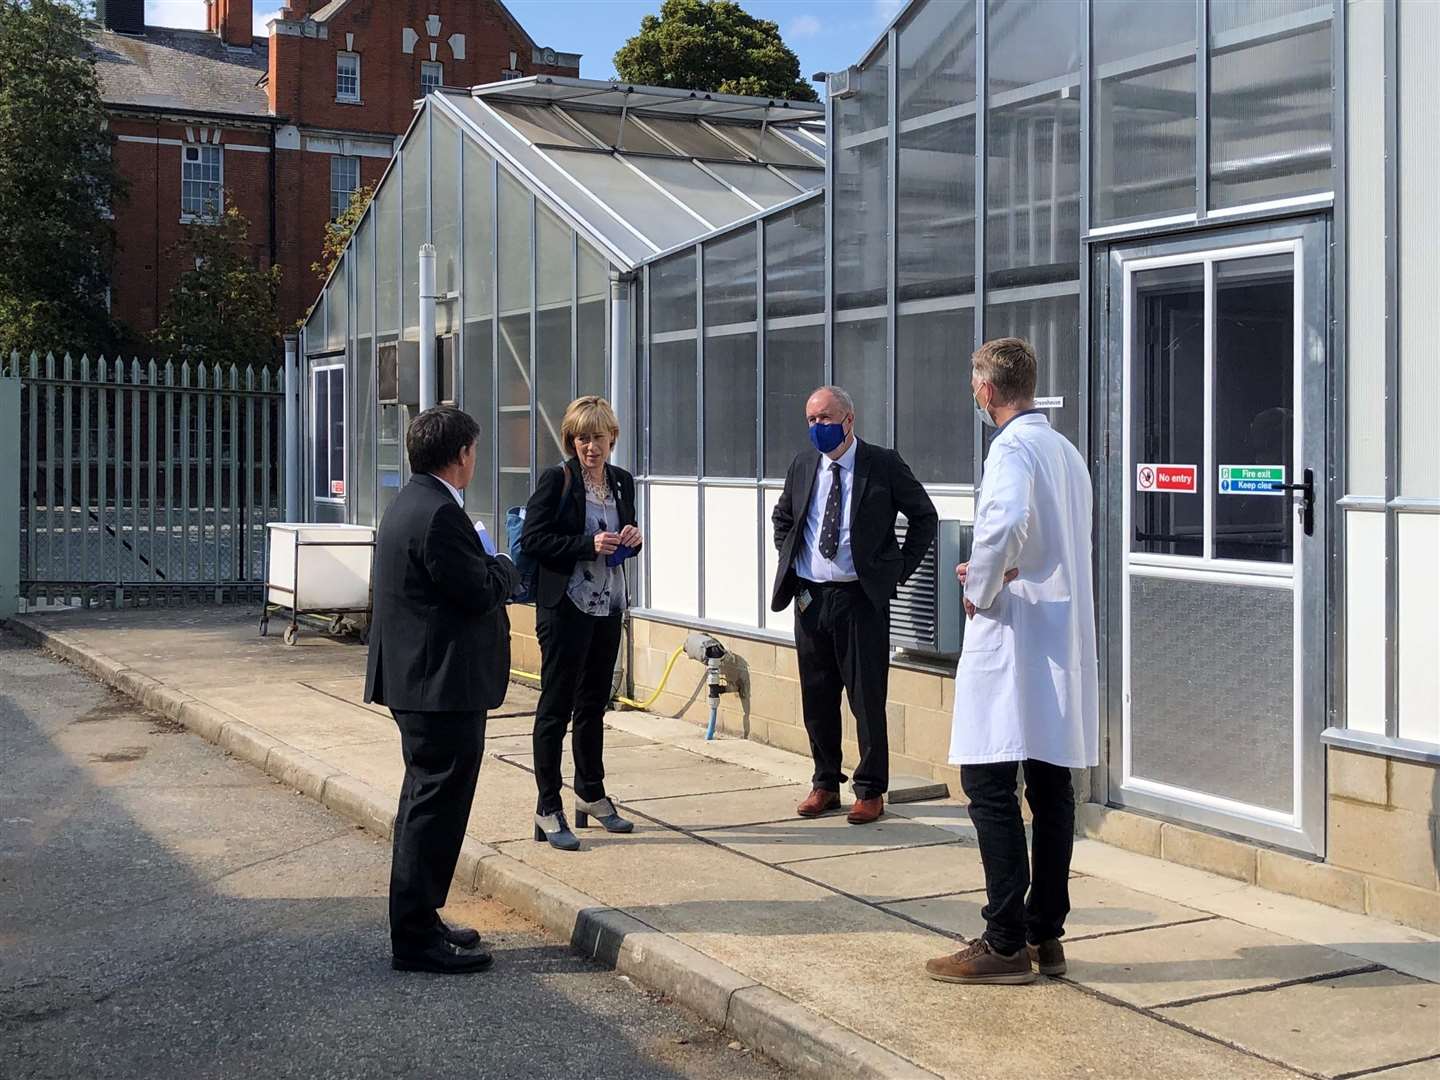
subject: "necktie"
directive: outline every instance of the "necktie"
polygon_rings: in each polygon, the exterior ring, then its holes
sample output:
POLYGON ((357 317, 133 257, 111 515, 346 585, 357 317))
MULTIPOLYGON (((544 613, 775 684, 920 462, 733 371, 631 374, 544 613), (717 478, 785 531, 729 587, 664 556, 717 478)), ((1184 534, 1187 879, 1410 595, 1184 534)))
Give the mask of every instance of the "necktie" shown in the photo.
POLYGON ((826 560, 833 560, 838 552, 839 542, 839 518, 841 510, 842 483, 841 474, 841 466, 836 462, 831 465, 831 483, 824 512, 819 542, 819 552, 826 560))

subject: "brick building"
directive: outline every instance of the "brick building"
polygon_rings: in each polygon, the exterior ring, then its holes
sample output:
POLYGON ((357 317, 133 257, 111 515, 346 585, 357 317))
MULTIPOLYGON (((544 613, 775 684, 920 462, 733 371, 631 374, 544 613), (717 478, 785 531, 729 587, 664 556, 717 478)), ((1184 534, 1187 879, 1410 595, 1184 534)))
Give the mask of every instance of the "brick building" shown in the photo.
POLYGON ((249 219, 256 263, 284 267, 280 313, 287 322, 300 318, 321 284, 309 268, 321 252, 325 223, 347 203, 350 191, 379 179, 413 115, 415 101, 433 85, 469 86, 532 74, 578 75, 579 56, 538 47, 499 0, 288 0, 264 37, 252 36, 253 0, 206 0, 208 31, 146 26, 143 0, 99 0, 92 37, 103 95, 111 114, 116 159, 131 188, 125 201, 113 209, 120 244, 111 297, 114 313, 140 335, 153 331, 182 267, 175 249, 187 221, 232 201, 249 219))

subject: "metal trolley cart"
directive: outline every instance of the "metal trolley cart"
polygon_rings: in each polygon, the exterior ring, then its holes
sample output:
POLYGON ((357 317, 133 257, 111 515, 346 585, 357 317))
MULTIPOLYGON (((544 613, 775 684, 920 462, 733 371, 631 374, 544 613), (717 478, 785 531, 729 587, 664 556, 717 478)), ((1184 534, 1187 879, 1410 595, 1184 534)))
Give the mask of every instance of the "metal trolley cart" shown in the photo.
POLYGON ((344 524, 271 522, 267 524, 266 591, 258 633, 265 637, 272 612, 290 613, 283 640, 288 645, 296 644, 300 616, 330 617, 329 632, 338 633, 345 615, 371 613, 371 574, 375 530, 369 526, 344 524))

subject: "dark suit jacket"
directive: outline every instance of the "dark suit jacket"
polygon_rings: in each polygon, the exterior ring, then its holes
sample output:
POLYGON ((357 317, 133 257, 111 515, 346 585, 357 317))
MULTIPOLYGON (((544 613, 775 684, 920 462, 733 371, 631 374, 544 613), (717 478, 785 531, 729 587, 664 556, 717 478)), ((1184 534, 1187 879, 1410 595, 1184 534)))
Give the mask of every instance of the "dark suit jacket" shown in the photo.
MULTIPOLYGON (((586 526, 584 485, 578 460, 572 457, 563 464, 548 468, 539 477, 536 488, 528 500, 520 547, 538 563, 536 601, 540 607, 553 608, 565 597, 569 580, 577 563, 595 559, 593 534, 586 526), (567 491, 565 477, 567 469, 571 475, 567 491)), ((617 505, 620 527, 637 524, 633 475, 618 467, 606 465, 606 476, 617 505)))
MULTIPOLYGON (((850 543, 859 583, 877 610, 884 609, 897 588, 919 567, 938 530, 938 515, 930 498, 896 450, 857 442, 851 502, 850 543), (897 542, 894 527, 898 513, 905 514, 908 524, 903 549, 897 542)), ((782 611, 798 591, 794 565, 804 539, 805 520, 815 482, 820 454, 811 447, 798 454, 788 469, 784 488, 772 514, 774 541, 780 556, 771 601, 772 611, 782 611)))
POLYGON ((496 708, 503 702, 509 680, 510 656, 509 623, 505 605, 518 579, 511 561, 486 555, 469 518, 441 481, 430 475, 413 476, 384 515, 377 532, 372 586, 373 598, 365 699, 401 711, 478 711, 496 708))

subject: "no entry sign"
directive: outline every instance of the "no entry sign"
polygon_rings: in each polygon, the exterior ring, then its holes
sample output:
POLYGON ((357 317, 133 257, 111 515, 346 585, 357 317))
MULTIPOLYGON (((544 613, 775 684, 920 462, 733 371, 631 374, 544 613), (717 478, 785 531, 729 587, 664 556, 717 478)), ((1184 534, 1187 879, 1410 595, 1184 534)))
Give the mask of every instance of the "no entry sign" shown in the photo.
POLYGON ((1195 493, 1197 489, 1198 467, 1194 465, 1182 464, 1141 463, 1137 465, 1136 490, 1142 492, 1195 493))

